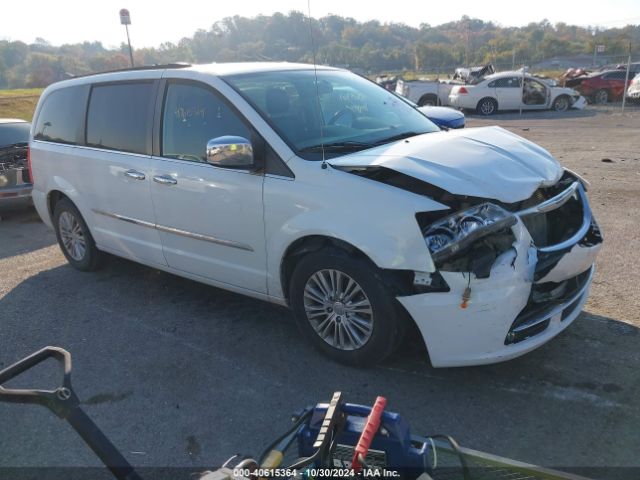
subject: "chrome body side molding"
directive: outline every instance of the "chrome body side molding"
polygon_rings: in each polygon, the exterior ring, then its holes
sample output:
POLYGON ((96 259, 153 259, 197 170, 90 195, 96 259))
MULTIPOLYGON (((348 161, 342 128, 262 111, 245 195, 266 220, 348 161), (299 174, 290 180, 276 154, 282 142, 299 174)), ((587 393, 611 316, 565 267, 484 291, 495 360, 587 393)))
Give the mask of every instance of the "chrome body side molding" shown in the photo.
POLYGON ((178 235, 199 240, 248 251, 254 251, 250 245, 202 234, 183 230, 167 226, 160 225, 134 218, 118 214, 97 209, 92 209, 93 212, 97 214, 112 218, 164 232, 178 235))

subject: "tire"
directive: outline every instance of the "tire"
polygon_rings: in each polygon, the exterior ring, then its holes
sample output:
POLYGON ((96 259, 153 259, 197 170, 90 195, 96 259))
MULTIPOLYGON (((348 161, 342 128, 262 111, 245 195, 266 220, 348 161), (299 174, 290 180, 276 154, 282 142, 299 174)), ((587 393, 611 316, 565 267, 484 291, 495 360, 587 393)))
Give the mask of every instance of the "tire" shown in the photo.
POLYGON ((479 101, 476 108, 476 112, 481 115, 488 116, 493 114, 497 111, 498 107, 497 101, 493 98, 489 97, 485 97, 479 101))
POLYGON ((424 95, 419 99, 418 104, 420 107, 425 106, 437 106, 439 105, 439 101, 437 96, 433 94, 427 94, 425 95, 424 95))
POLYGON ((334 360, 350 366, 362 366, 376 364, 391 354, 401 342, 406 326, 406 320, 396 306, 394 298, 384 284, 376 267, 365 259, 355 258, 337 249, 325 249, 305 255, 295 267, 291 277, 289 293, 290 302, 300 331, 321 351, 334 360), (341 302, 339 296, 329 297, 340 291, 351 296, 350 302, 341 302), (349 303, 359 304, 356 313, 349 303), (365 312, 368 303, 370 314, 365 312), (338 273, 342 276, 339 284, 338 273), (325 283, 323 288, 321 276, 325 283))
POLYGON ((75 268, 82 271, 93 271, 99 268, 102 258, 102 253, 97 248, 94 240, 86 224, 77 208, 69 199, 63 198, 56 203, 54 209, 53 220, 55 231, 59 246, 70 264, 75 268))
POLYGON ((554 101, 552 106, 553 110, 561 112, 563 112, 567 111, 570 107, 570 97, 566 95, 559 95, 554 101))
POLYGON ((604 104, 608 103, 609 99, 609 92, 605 89, 599 89, 594 95, 594 103, 599 104, 604 104))

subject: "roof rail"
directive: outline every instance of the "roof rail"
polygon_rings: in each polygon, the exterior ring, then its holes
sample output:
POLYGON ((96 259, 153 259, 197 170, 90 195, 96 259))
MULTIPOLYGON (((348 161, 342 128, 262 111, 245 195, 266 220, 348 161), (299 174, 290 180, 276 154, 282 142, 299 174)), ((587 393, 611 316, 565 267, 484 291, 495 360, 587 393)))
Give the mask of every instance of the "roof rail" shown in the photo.
POLYGON ((82 75, 70 75, 69 78, 80 78, 92 76, 101 74, 122 72, 133 71, 140 71, 162 69, 175 69, 186 68, 192 66, 190 63, 180 62, 175 62, 175 63, 147 65, 141 66, 110 70, 90 73, 82 75))

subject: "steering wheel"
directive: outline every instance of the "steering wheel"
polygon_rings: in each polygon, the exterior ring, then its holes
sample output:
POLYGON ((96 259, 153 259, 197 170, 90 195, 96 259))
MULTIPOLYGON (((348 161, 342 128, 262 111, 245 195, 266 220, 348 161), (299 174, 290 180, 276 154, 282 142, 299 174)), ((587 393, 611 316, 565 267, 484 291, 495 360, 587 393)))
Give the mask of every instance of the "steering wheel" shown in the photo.
POLYGON ((335 113, 328 122, 328 125, 335 125, 339 119, 345 116, 349 115, 351 118, 349 122, 349 126, 353 124, 353 122, 355 119, 355 114, 351 109, 347 108, 343 108, 335 113))

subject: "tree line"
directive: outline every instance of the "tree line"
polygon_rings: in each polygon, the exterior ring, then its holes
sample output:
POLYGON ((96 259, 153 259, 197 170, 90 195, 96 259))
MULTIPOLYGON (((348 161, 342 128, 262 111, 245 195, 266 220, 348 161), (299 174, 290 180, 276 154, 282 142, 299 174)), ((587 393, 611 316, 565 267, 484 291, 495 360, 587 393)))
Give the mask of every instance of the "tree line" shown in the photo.
MULTIPOLYGON (((640 45, 640 25, 631 25, 621 28, 597 29, 560 23, 552 24, 546 20, 521 27, 507 27, 465 16, 459 20, 435 26, 425 23, 416 28, 399 23, 363 22, 335 15, 309 20, 302 12, 293 11, 287 14, 278 13, 268 16, 263 15, 251 18, 236 16, 226 18, 213 24, 209 30, 199 30, 175 43, 168 42, 152 48, 133 49, 136 65, 145 65, 176 62, 201 63, 235 61, 275 61, 312 62, 314 58, 318 63, 347 67, 371 74, 406 70, 430 72, 443 71, 452 67, 492 63, 499 65, 530 64, 557 56, 591 54, 597 44, 604 44, 608 55, 625 55, 630 44, 640 45)), ((124 43, 117 49, 106 49, 101 42, 87 42, 54 46, 39 37, 32 45, 19 41, 0 40, 0 88, 22 88, 41 87, 71 76, 129 67, 128 47, 124 43)))

